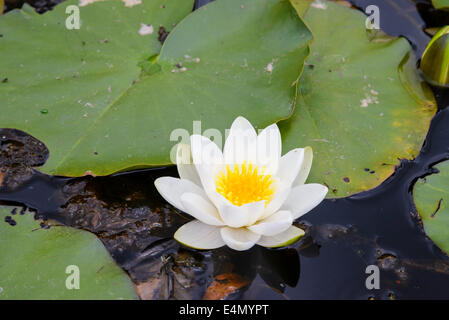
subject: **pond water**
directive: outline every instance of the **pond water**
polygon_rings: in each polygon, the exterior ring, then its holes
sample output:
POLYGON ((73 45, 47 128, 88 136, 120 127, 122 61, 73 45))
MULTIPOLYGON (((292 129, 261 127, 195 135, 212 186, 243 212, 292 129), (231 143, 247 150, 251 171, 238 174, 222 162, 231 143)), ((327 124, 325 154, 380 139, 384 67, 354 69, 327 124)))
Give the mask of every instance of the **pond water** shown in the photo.
MULTIPOLYGON (((202 298, 213 277, 220 275, 241 288, 226 297, 234 299, 373 299, 449 298, 449 259, 425 234, 412 200, 412 185, 418 178, 434 172, 433 165, 449 158, 449 95, 447 91, 434 89, 440 109, 434 118, 420 155, 414 161, 402 160, 393 175, 378 188, 343 199, 327 199, 312 211, 300 219, 299 224, 307 229, 306 237, 288 248, 277 250, 254 248, 247 252, 235 252, 226 248, 210 251, 197 251, 184 248, 171 239, 174 231, 188 219, 162 200, 152 184, 157 177, 176 174, 176 168, 147 169, 104 177, 67 178, 46 176, 29 168, 30 158, 37 157, 42 161, 47 155, 47 149, 33 147, 33 143, 11 130, 2 130, 1 149, 9 160, 5 167, 5 182, 0 192, 1 203, 23 205, 35 211, 37 216, 58 221, 67 225, 91 231, 101 239, 118 264, 128 272, 135 283, 143 285, 155 278, 162 279, 157 290, 144 298, 202 298), (365 285, 367 265, 378 265, 380 270, 380 290, 368 290, 365 285)), ((352 0, 352 4, 362 9, 371 4, 379 5, 381 13, 381 28, 390 35, 406 37, 411 43, 417 55, 421 54, 430 38, 423 29, 449 24, 449 16, 433 10, 428 1, 390 0, 352 0)), ((209 1, 197 1, 197 7, 209 1)))

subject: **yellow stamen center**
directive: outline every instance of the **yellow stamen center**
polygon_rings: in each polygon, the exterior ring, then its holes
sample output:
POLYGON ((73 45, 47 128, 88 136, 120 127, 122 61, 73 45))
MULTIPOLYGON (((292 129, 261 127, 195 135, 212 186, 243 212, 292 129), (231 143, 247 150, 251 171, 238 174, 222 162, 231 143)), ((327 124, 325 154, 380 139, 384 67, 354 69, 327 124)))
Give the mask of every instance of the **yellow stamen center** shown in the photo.
POLYGON ((273 179, 271 175, 267 175, 263 173, 264 170, 250 164, 244 163, 240 165, 234 165, 233 168, 229 165, 226 166, 226 169, 218 174, 215 179, 216 189, 217 192, 222 195, 233 204, 239 206, 249 203, 265 200, 267 205, 270 202, 274 193, 273 179))

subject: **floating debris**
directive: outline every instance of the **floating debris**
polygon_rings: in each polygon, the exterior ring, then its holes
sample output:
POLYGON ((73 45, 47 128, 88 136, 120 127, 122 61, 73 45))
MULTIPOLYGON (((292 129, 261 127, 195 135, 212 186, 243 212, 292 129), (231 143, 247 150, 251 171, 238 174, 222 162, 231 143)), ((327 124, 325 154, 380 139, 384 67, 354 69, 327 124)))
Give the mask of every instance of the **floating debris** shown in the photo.
POLYGON ((86 6, 93 3, 101 1, 104 1, 102 0, 80 0, 78 5, 81 7, 86 6))
MULTIPOLYGON (((371 104, 379 104, 378 95, 379 93, 376 91, 372 89, 370 89, 369 93, 365 93, 365 98, 360 100, 361 104, 360 107, 365 108, 369 106, 371 104)), ((371 85, 368 85, 368 87, 364 87, 364 90, 368 89, 366 88, 371 88, 371 85)))
POLYGON ((327 4, 321 0, 316 0, 310 5, 313 7, 319 9, 326 10, 327 8, 327 4))
POLYGON ((141 26, 138 32, 141 36, 152 34, 154 31, 154 29, 152 25, 148 25, 143 23, 141 23, 141 26))
POLYGON ((265 68, 266 72, 271 73, 272 73, 273 69, 274 60, 272 60, 265 68))
POLYGON ((142 3, 142 0, 122 0, 122 1, 125 5, 125 7, 132 7, 136 5, 138 5, 142 3))

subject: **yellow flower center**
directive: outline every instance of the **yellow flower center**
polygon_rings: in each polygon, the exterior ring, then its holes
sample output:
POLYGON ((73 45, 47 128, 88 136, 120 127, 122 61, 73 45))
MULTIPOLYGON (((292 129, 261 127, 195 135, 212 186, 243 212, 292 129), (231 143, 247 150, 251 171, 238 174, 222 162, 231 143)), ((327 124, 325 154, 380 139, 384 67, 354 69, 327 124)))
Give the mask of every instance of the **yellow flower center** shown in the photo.
POLYGON ((244 163, 240 165, 234 165, 233 168, 229 165, 226 166, 226 169, 218 174, 215 179, 216 189, 217 192, 222 195, 233 204, 239 206, 249 203, 265 200, 267 205, 270 202, 274 193, 273 179, 271 175, 262 174, 264 170, 259 170, 258 166, 254 166, 250 163, 248 164, 244 163))

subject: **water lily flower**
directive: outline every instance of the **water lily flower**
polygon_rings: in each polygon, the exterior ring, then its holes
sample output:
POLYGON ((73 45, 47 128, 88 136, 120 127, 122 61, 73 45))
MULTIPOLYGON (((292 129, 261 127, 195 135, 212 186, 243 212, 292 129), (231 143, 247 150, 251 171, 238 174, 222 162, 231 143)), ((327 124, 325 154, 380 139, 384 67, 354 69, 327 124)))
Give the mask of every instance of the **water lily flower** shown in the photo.
POLYGON ((320 184, 304 184, 311 168, 313 153, 310 147, 293 149, 281 157, 282 144, 280 132, 276 124, 268 126, 258 134, 248 120, 239 116, 232 124, 222 152, 216 144, 206 137, 194 134, 190 138, 190 146, 182 143, 178 145, 176 162, 180 178, 162 177, 155 181, 156 188, 166 201, 195 218, 178 229, 174 236, 177 241, 189 247, 200 249, 214 249, 226 245, 235 250, 244 251, 257 244, 266 247, 280 247, 293 243, 305 233, 302 229, 292 225, 293 221, 317 206, 326 196, 328 188, 320 184))

